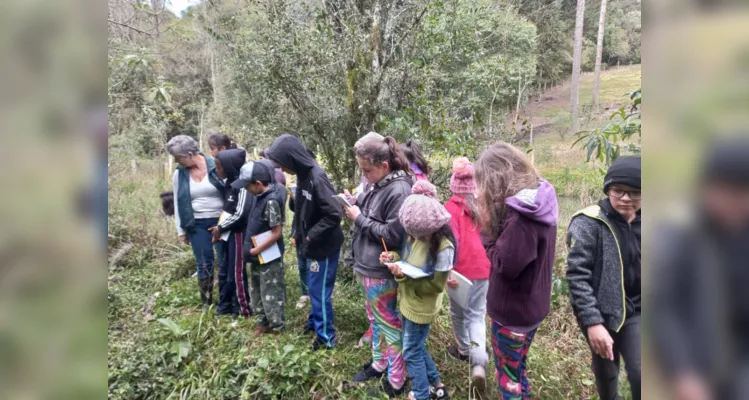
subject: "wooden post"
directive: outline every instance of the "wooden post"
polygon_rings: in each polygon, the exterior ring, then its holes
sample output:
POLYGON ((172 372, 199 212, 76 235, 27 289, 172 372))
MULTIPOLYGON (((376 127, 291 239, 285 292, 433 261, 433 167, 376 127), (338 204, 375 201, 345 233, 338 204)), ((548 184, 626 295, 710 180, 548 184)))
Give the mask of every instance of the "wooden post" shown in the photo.
POLYGON ((165 177, 166 180, 169 180, 169 173, 170 175, 169 165, 168 163, 164 163, 164 167, 165 177))
POLYGON ((533 147, 533 125, 531 122, 530 127, 530 137, 529 141, 531 149, 532 149, 531 154, 531 159, 532 165, 535 165, 535 161, 534 163, 535 157, 535 150, 533 147))
POLYGON ((131 168, 133 173, 136 173, 137 171, 137 166, 136 161, 137 160, 133 159, 131 161, 131 168))

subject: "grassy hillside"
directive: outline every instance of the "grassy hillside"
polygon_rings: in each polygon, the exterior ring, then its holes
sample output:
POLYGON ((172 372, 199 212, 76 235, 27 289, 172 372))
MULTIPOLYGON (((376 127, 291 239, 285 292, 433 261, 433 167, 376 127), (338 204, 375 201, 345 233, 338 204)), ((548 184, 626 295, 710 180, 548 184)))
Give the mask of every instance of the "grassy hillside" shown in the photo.
MULTIPOLYGON (((253 337, 254 320, 241 321, 238 327, 231 328, 231 319, 217 318, 211 313, 202 316, 196 281, 191 276, 196 267, 190 247, 178 244, 172 220, 160 215, 159 192, 171 189, 164 170, 164 160, 139 160, 136 173, 132 171, 129 160, 113 158, 110 165, 109 195, 110 265, 109 286, 109 398, 114 399, 151 398, 215 398, 352 399, 366 398, 366 387, 349 386, 350 379, 370 357, 370 349, 354 347, 367 326, 363 298, 350 270, 340 266, 334 297, 334 310, 340 342, 337 348, 323 352, 311 352, 311 337, 301 334, 308 310, 295 310, 294 305, 300 294, 295 255, 287 251, 285 258, 287 286, 287 332, 279 336, 253 337)), ((560 225, 558 230, 552 311, 539 330, 529 355, 529 377, 536 399, 596 399, 592 374, 589 370, 589 351, 571 313, 564 279, 564 237, 567 223, 574 211, 596 200, 600 195, 601 176, 597 165, 585 165, 582 151, 570 148, 572 139, 547 134, 534 142, 533 157, 542 174, 554 184, 560 197, 560 225)), ((452 390, 454 399, 468 399, 469 368, 448 356, 446 349, 453 342, 446 303, 432 328, 428 345, 445 382, 452 390)), ((602 93, 635 90, 640 84, 629 78, 622 84, 604 74, 602 93)), ((493 378, 494 366, 488 365, 489 399, 499 399, 493 378)), ((629 397, 624 381, 619 392, 625 398, 629 397)))

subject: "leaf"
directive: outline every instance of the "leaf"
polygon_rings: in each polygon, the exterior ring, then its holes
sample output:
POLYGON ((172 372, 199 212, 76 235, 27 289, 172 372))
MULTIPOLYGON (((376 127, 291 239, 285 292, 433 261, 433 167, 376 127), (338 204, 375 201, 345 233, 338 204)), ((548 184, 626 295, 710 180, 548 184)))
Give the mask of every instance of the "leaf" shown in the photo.
POLYGON ((586 378, 581 381, 583 384, 584 385, 588 387, 592 386, 595 383, 590 379, 586 378))
POLYGON ((257 365, 258 367, 262 369, 266 369, 267 368, 269 364, 269 360, 266 358, 262 358, 258 360, 257 365))
POLYGON ((187 332, 184 330, 178 325, 173 321, 171 319, 159 318, 161 319, 156 320, 163 325, 170 329, 171 332, 177 336, 182 336, 187 332))
POLYGON ((284 356, 288 354, 294 350, 295 346, 292 344, 288 344, 284 346, 283 351, 284 356))

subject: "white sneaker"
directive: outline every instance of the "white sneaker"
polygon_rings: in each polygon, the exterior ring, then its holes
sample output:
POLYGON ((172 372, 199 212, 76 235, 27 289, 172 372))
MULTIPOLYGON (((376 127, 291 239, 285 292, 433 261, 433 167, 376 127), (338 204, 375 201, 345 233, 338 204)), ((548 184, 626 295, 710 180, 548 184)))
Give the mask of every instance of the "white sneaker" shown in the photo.
POLYGON ((301 309, 305 308, 307 304, 310 300, 309 296, 304 296, 304 295, 299 298, 297 303, 296 304, 296 309, 301 309))
POLYGON ((192 276, 192 278, 196 278, 198 275, 197 270, 192 276))
POLYGON ((238 320, 235 319, 231 324, 232 329, 233 328, 236 328, 238 325, 238 320))

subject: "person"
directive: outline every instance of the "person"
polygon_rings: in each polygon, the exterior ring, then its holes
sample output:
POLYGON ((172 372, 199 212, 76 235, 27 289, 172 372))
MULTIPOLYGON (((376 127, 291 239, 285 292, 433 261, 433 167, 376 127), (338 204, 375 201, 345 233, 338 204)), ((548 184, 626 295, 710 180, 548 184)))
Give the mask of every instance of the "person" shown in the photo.
POLYGON ((449 272, 455 263, 456 243, 450 224, 451 216, 437 198, 435 187, 427 181, 419 180, 412 186, 412 194, 406 198, 399 212, 399 220, 407 233, 406 242, 400 256, 392 251, 380 253, 380 261, 386 264, 398 283, 398 303, 400 312, 403 318, 403 354, 411 381, 411 390, 408 395, 409 400, 449 399, 449 395, 426 345, 431 323, 439 312, 449 272), (423 271, 429 276, 417 279, 406 276, 395 261, 403 261, 423 271))
POLYGON ((679 222, 667 222, 665 227, 656 226, 657 233, 652 235, 648 247, 654 266, 648 296, 649 311, 644 315, 652 331, 650 347, 666 388, 671 392, 675 400, 734 399, 749 399, 749 387, 746 377, 749 370, 749 307, 746 285, 749 275, 747 264, 749 253, 749 141, 746 137, 728 134, 712 143, 706 143, 699 164, 694 196, 679 222))
MULTIPOLYGON (((345 190, 344 194, 351 205, 357 205, 357 199, 367 192, 370 186, 364 173, 360 174, 360 183, 352 194, 345 190)), ((377 132, 371 131, 357 140, 354 146, 355 155, 358 150, 367 142, 371 140, 384 140, 385 138, 377 132)), ((359 347, 368 346, 372 344, 373 330, 372 322, 368 318, 368 329, 361 337, 357 345, 359 347)), ((349 247, 344 257, 345 264, 353 269, 355 262, 352 249, 353 248, 349 247)), ((351 228, 350 234, 353 240, 356 226, 354 224, 351 228)), ((355 274, 356 278, 361 282, 361 275, 355 274)), ((370 361, 362 367, 365 368, 373 363, 370 361)))
POLYGON ((239 178, 240 170, 244 163, 246 155, 245 151, 240 149, 232 149, 219 152, 216 159, 217 169, 221 178, 225 180, 226 193, 223 210, 224 217, 214 227, 210 228, 215 242, 221 242, 225 248, 224 255, 219 271, 219 303, 217 307, 217 315, 234 315, 234 326, 239 315, 249 318, 253 311, 250 307, 250 301, 245 261, 242 249, 245 229, 250 211, 254 206, 254 199, 243 186, 239 188, 231 185, 239 178), (225 232, 229 232, 228 240, 224 242, 221 237, 225 232))
POLYGON ((346 215, 354 224, 352 246, 353 266, 362 286, 369 323, 373 331, 371 344, 372 361, 364 366, 352 379, 357 383, 380 377, 387 371, 389 377, 383 383, 383 390, 391 397, 405 391, 405 367, 401 352, 402 348, 402 325, 397 307, 397 283, 387 267, 380 262, 380 255, 385 248, 399 251, 405 240, 405 231, 400 222, 398 214, 402 204, 411 192, 411 180, 407 173, 408 161, 392 136, 381 139, 368 139, 356 149, 357 162, 371 188, 361 195, 355 205, 345 208, 346 215))
POLYGON ((333 197, 335 193, 326 173, 317 163, 311 154, 295 135, 285 134, 278 137, 266 152, 266 156, 286 172, 297 176, 298 185, 295 199, 296 243, 300 248, 310 270, 309 287, 312 306, 305 331, 314 331, 316 338, 313 349, 332 348, 336 342, 336 332, 334 326, 334 317, 331 296, 334 288, 341 247, 344 239, 340 224, 343 213, 340 204, 333 197))
POLYGON ((203 310, 205 313, 213 302, 213 276, 214 252, 220 261, 223 257, 223 246, 219 243, 212 243, 212 235, 209 229, 217 224, 223 206, 225 189, 217 172, 214 159, 203 155, 199 150, 197 141, 189 136, 179 135, 170 139, 167 144, 167 152, 173 156, 178 164, 172 178, 174 205, 175 223, 180 242, 191 245, 197 266, 197 278, 203 310))
POLYGON ((221 151, 238 148, 236 144, 228 135, 221 133, 214 133, 209 136, 208 143, 212 157, 216 158, 219 152, 221 151))
POLYGON ((569 225, 567 236, 568 255, 567 260, 567 279, 569 283, 570 302, 579 325, 592 350, 592 369, 596 379, 596 388, 601 399, 617 399, 620 356, 624 358, 633 399, 640 400, 640 321, 641 299, 641 159, 635 156, 620 156, 610 166, 603 181, 603 191, 606 197, 593 206, 588 207, 575 213, 569 225))
MULTIPOLYGON (((291 245, 296 248, 297 260, 300 282, 300 288, 301 294, 296 304, 296 309, 302 309, 306 307, 310 300, 309 293, 309 271, 307 262, 300 247, 296 245, 296 227, 297 217, 294 213, 290 235, 291 245)), ((289 209, 293 212, 295 208, 295 198, 296 186, 289 187, 289 209)))
POLYGON ((174 191, 167 191, 161 193, 159 197, 162 204, 162 212, 165 216, 172 217, 175 215, 174 209, 174 191))
POLYGON ((418 142, 409 139, 403 147, 404 152, 409 161, 410 168, 413 173, 416 180, 429 180, 430 168, 427 161, 422 152, 421 147, 418 142))
POLYGON ((272 183, 273 169, 260 162, 251 162, 241 167, 239 178, 231 186, 235 188, 245 188, 256 197, 255 203, 249 215, 244 245, 245 257, 251 264, 250 275, 252 308, 256 315, 257 325, 255 332, 257 336, 271 332, 277 334, 285 331, 285 306, 286 290, 283 261, 284 244, 283 233, 285 191, 276 190, 276 183, 272 183), (273 245, 278 246, 281 257, 273 260, 263 260, 258 256, 273 245), (259 242, 253 241, 253 237, 270 231, 269 237, 259 242))
MULTIPOLYGON (((462 361, 470 361, 473 385, 483 392, 486 386, 485 367, 488 361, 488 355, 486 351, 486 300, 489 283, 490 263, 481 242, 478 209, 476 198, 476 187, 473 164, 465 157, 454 159, 452 175, 450 179, 450 189, 453 195, 444 206, 451 215, 451 226, 460 251, 453 271, 471 281, 469 300, 465 308, 451 297, 450 302, 450 310, 452 322, 452 329, 457 344, 448 347, 448 354, 462 361)), ((448 287, 456 288, 458 283, 455 279, 448 279, 448 287)))
POLYGON ((499 142, 488 147, 481 155, 477 162, 475 171, 478 190, 479 217, 482 230, 482 242, 491 265, 487 302, 487 311, 491 320, 492 346, 496 368, 495 373, 500 393, 504 399, 526 399, 531 397, 527 374, 527 355, 538 328, 550 311, 552 272, 554 263, 558 210, 556 194, 553 186, 541 177, 523 152, 510 144, 499 142))
MULTIPOLYGON (((274 166, 274 175, 276 183, 277 183, 285 187, 286 187, 286 178, 284 173, 281 168, 275 168, 274 166)), ((265 153, 268 149, 264 150, 260 150, 259 157, 263 160, 267 159, 265 153)))

